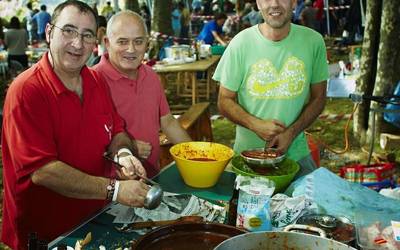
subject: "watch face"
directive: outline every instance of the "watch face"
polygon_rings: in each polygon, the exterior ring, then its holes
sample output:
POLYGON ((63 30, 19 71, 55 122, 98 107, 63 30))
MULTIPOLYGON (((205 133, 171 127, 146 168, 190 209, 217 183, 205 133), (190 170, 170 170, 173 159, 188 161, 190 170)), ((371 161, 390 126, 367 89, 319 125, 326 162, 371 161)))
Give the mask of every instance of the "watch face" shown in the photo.
POLYGON ((110 185, 108 185, 107 188, 108 191, 110 191, 114 188, 110 185))

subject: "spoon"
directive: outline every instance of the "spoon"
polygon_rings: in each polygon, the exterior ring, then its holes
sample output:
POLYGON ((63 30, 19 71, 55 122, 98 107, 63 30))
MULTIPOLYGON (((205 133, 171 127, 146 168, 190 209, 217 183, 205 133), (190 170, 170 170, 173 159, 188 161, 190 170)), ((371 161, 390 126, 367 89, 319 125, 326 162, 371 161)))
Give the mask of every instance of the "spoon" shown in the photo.
MULTIPOLYGON (((152 185, 150 189, 147 193, 144 202, 144 208, 151 210, 157 208, 160 204, 162 200, 163 195, 163 191, 160 185, 152 180, 140 175, 136 173, 138 176, 140 178, 152 185)), ((103 156, 106 159, 112 162, 115 167, 119 170, 121 170, 124 166, 115 161, 105 153, 103 156)))
MULTIPOLYGON (((267 140, 264 147, 264 153, 266 153, 271 150, 274 150, 275 149, 274 146, 272 147, 267 146, 269 145, 269 143, 267 140)), ((270 165, 275 169, 279 169, 279 165, 278 167, 275 162, 271 162, 270 165)))
POLYGON ((152 185, 150 189, 147 193, 144 202, 144 207, 147 209, 151 210, 157 208, 160 204, 162 200, 163 195, 163 191, 159 184, 155 185, 152 185))

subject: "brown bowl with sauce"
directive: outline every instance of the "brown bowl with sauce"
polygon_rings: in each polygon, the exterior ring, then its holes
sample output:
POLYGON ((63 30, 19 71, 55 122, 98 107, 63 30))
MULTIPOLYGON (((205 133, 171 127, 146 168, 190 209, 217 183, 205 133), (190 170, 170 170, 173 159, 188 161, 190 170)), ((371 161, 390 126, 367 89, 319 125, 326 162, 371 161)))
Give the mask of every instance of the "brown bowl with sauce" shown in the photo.
POLYGON ((134 244, 131 250, 184 250, 188 249, 193 250, 212 250, 219 244, 225 240, 238 235, 246 233, 246 231, 232 226, 216 223, 201 222, 203 223, 182 223, 161 227, 151 231, 139 238, 134 244))
POLYGON ((233 157, 234 153, 232 149, 222 144, 211 142, 202 142, 196 141, 194 142, 188 142, 177 144, 170 148, 170 152, 175 161, 180 174, 182 177, 186 185, 198 188, 207 188, 215 185, 231 158, 233 157))
POLYGON ((273 166, 277 167, 281 161, 282 162, 285 159, 286 155, 280 153, 273 148, 270 148, 266 150, 263 149, 265 148, 254 148, 256 149, 251 149, 245 150, 241 152, 241 156, 244 160, 246 162, 251 165, 261 166, 265 167, 269 167, 273 166))

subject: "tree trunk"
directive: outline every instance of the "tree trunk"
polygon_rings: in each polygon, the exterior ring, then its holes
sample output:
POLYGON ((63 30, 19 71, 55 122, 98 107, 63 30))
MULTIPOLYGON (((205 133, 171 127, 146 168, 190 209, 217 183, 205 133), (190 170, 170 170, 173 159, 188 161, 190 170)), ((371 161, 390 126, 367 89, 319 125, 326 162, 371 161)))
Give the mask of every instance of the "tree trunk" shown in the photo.
MULTIPOLYGON (((382 5, 381 1, 369 0, 367 1, 366 18, 366 24, 362 49, 361 70, 357 92, 371 95, 373 91, 376 72, 376 69, 379 44, 379 32, 381 24, 381 19, 382 5)), ((360 138, 360 143, 365 144, 366 133, 368 126, 368 120, 370 108, 370 102, 363 102, 354 115, 354 130, 356 138, 360 138)))
MULTIPOLYGON (((390 94, 394 86, 400 78, 399 74, 400 68, 400 44, 399 40, 400 36, 400 19, 399 15, 400 5, 400 0, 387 0, 383 2, 379 47, 379 51, 377 65, 377 70, 374 90, 373 91, 373 95, 382 96, 390 94)), ((369 124, 367 134, 367 138, 372 138, 373 133, 371 125, 372 123, 372 119, 376 119, 376 128, 375 132, 380 132, 381 122, 383 121, 382 117, 382 113, 378 113, 376 117, 369 117, 369 124)), ((371 108, 379 108, 379 104, 372 102, 371 108)))
POLYGON ((138 13, 140 12, 138 0, 125 0, 125 8, 126 10, 130 10, 135 12, 138 13))
POLYGON ((171 22, 172 5, 172 0, 154 0, 153 3, 153 12, 151 26, 152 24, 152 31, 160 32, 164 34, 170 35, 174 34, 173 33, 171 22))
POLYGON ((149 54, 150 58, 157 58, 160 48, 162 48, 163 43, 167 37, 172 35, 173 33, 171 21, 172 5, 173 7, 172 0, 153 0, 153 11, 151 25, 151 29, 152 31, 161 33, 161 35, 157 37, 152 37, 158 39, 154 39, 150 42, 149 49, 149 54))

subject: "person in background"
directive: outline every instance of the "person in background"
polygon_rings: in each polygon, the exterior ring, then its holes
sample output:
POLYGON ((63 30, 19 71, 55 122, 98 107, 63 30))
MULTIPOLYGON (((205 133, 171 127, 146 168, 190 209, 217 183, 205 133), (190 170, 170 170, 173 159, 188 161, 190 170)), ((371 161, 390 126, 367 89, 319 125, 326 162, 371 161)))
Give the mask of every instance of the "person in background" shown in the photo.
POLYGON ((241 17, 246 15, 251 12, 252 8, 252 2, 245 2, 243 9, 241 13, 241 17))
POLYGON ((33 37, 32 30, 32 24, 31 20, 34 14, 31 1, 26 4, 27 9, 25 17, 26 27, 26 29, 28 33, 29 42, 32 43, 34 37, 36 37, 36 33, 33 37))
POLYGON ((97 56, 102 56, 105 52, 106 50, 104 42, 104 38, 106 34, 107 21, 105 17, 103 16, 98 16, 98 21, 97 40, 97 44, 98 42, 97 51, 97 56))
POLYGON ((173 10, 171 14, 171 23, 174 34, 174 35, 176 38, 180 37, 181 29, 181 9, 179 4, 175 4, 175 8, 173 10))
POLYGON ((149 65, 141 64, 148 45, 148 33, 143 19, 137 13, 130 11, 121 11, 113 16, 109 21, 107 27, 107 35, 105 39, 105 43, 108 53, 102 56, 100 63, 93 68, 105 78, 111 91, 111 95, 115 106, 118 112, 126 122, 126 128, 128 132, 134 140, 145 168, 149 177, 152 177, 158 173, 160 169, 159 162, 160 153, 159 134, 160 129, 173 144, 192 140, 176 119, 171 114, 163 88, 157 75, 149 65))
POLYGON ((233 13, 235 12, 234 7, 235 9, 235 4, 234 4, 230 1, 224 1, 223 4, 223 8, 222 8, 224 13, 233 13))
POLYGON ((324 0, 315 0, 313 3, 313 9, 314 7, 317 11, 316 17, 317 27, 318 25, 317 31, 322 34, 326 33, 324 31, 326 30, 324 26, 323 28, 323 21, 325 16, 324 9, 324 0))
MULTIPOLYGON (((339 25, 339 19, 337 14, 336 7, 335 3, 331 2, 329 4, 329 12, 328 10, 329 16, 329 35, 335 36, 339 35, 337 33, 338 23, 339 25)), ((326 34, 328 34, 327 25, 328 27, 328 21, 326 17, 325 17, 323 21, 323 25, 325 30, 326 30, 326 34)))
POLYGON ((251 10, 249 13, 242 17, 242 21, 243 21, 245 26, 249 27, 254 25, 259 24, 263 22, 263 19, 261 14, 258 10, 257 5, 254 1, 252 4, 251 2, 251 10))
POLYGON ((215 15, 213 14, 219 13, 223 11, 218 2, 214 0, 211 5, 212 14, 215 15))
POLYGON ((249 28, 242 31, 234 37, 225 51, 216 69, 213 79, 220 83, 218 106, 221 114, 237 124, 234 150, 238 153, 253 148, 275 147, 279 153, 286 153, 287 157, 299 163, 301 169, 297 176, 302 176, 314 170, 316 165, 311 156, 303 130, 309 126, 318 116, 324 108, 326 97, 326 81, 328 77, 328 70, 324 40, 320 34, 308 28, 291 23, 292 12, 296 4, 295 0, 282 0, 278 1, 262 0, 257 0, 257 5, 263 15, 264 23, 249 28))
MULTIPOLYGON (((31 43, 33 44, 38 41, 39 41, 38 34, 38 27, 37 22, 33 21, 32 20, 31 18, 31 43)), ((37 9, 33 9, 32 17, 41 11, 38 10, 40 9, 35 8, 37 9)))
POLYGON ((180 38, 182 38, 182 42, 180 43, 189 44, 189 30, 191 19, 191 15, 190 10, 186 7, 185 6, 183 2, 179 2, 178 4, 179 8, 181 11, 181 29, 180 38))
POLYGON ((318 31, 319 23, 316 18, 318 10, 312 7, 312 1, 310 0, 306 0, 305 3, 305 7, 301 13, 300 16, 300 24, 310 28, 314 30, 318 31))
POLYGON ((107 20, 109 20, 113 14, 114 12, 112 5, 111 7, 111 2, 109 1, 107 1, 105 6, 102 8, 101 13, 102 16, 106 17, 107 20))
POLYGON ((5 101, 3 113, 2 141, 3 179, 4 190, 1 238, 3 242, 13 249, 27 249, 28 234, 36 231, 38 239, 49 242, 62 234, 67 232, 100 210, 111 201, 116 201, 124 205, 142 207, 149 187, 140 180, 135 179, 146 174, 140 162, 132 154, 135 150, 130 139, 123 129, 124 123, 115 110, 105 82, 99 75, 84 65, 95 45, 97 24, 95 14, 88 4, 75 0, 68 0, 55 7, 51 22, 46 27, 46 40, 49 45, 49 52, 44 54, 39 62, 18 76, 9 87, 5 101), (124 167, 119 171, 112 167, 111 163, 102 157, 105 152, 124 167))
POLYGON ((145 20, 147 30, 151 30, 151 16, 150 11, 147 5, 146 4, 142 4, 140 8, 140 13, 141 17, 145 20))
POLYGON ((237 26, 234 19, 234 16, 228 16, 222 27, 222 32, 223 30, 224 35, 229 36, 234 36, 235 34, 236 28, 237 26))
POLYGON ((105 53, 106 49, 104 43, 104 38, 106 34, 106 30, 107 22, 106 18, 103 16, 98 16, 98 20, 97 39, 97 46, 95 47, 93 52, 88 60, 87 64, 89 67, 92 66, 96 65, 100 60, 101 56, 105 53))
POLYGON ((208 15, 212 15, 212 1, 214 0, 203 0, 202 3, 202 7, 203 13, 201 14, 208 16, 208 15))
POLYGON ((346 21, 343 33, 347 35, 344 36, 345 40, 345 44, 352 44, 360 42, 362 38, 364 31, 364 24, 366 5, 366 1, 364 0, 363 1, 357 0, 352 0, 351 3, 350 8, 348 9, 346 21))
POLYGON ((11 61, 18 61, 24 68, 28 68, 28 57, 25 53, 28 45, 28 34, 26 30, 22 28, 18 17, 13 16, 10 21, 9 28, 5 34, 4 42, 8 52, 8 64, 10 68, 11 64, 12 66, 11 61))
POLYGON ((297 0, 297 2, 294 13, 293 18, 293 22, 296 24, 300 24, 300 16, 302 12, 305 7, 305 5, 304 0, 297 0))
POLYGON ((45 39, 45 30, 48 23, 50 22, 51 18, 50 14, 46 11, 47 9, 46 5, 41 5, 40 8, 40 12, 36 13, 32 18, 31 22, 36 22, 37 26, 37 30, 38 38, 40 41, 44 41, 45 39))
POLYGON ((192 8, 194 13, 199 14, 201 13, 203 6, 202 0, 193 0, 192 3, 192 8))
POLYGON ((226 14, 222 13, 221 13, 214 15, 214 20, 210 21, 205 24, 204 25, 200 33, 197 38, 197 40, 202 41, 206 44, 210 44, 211 45, 213 44, 215 40, 220 44, 225 46, 228 44, 227 43, 222 36, 222 27, 225 22, 227 18, 226 14))

